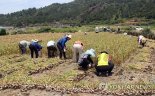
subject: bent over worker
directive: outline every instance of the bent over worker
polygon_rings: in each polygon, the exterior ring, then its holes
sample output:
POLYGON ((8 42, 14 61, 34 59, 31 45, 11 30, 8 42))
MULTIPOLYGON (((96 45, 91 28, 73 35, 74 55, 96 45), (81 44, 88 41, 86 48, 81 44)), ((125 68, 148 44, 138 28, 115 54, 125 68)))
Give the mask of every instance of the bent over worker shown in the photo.
POLYGON ((70 35, 68 35, 62 38, 57 42, 57 46, 59 50, 59 56, 61 60, 62 58, 62 54, 65 60, 66 58, 66 42, 70 40, 72 36, 70 35))
POLYGON ((48 58, 55 57, 57 52, 57 50, 55 42, 51 40, 51 42, 50 40, 47 44, 48 56, 48 58))
POLYGON ((143 48, 145 45, 147 40, 146 39, 143 35, 141 35, 138 37, 138 41, 139 45, 141 45, 143 48))
POLYGON ((77 63, 81 54, 82 54, 83 50, 83 43, 80 41, 75 41, 74 45, 73 46, 73 62, 77 63))
POLYGON ((31 45, 30 43, 29 48, 31 52, 31 58, 35 57, 33 56, 35 52, 36 58, 40 57, 39 56, 39 51, 41 51, 42 47, 38 42, 40 41, 38 40, 32 40, 31 45))
POLYGON ((107 72, 109 76, 112 75, 112 71, 111 73, 112 69, 113 71, 114 65, 111 60, 111 58, 110 58, 108 53, 105 51, 101 52, 101 53, 98 57, 98 62, 95 68, 96 68, 97 75, 99 76, 101 74, 107 75, 107 72))
POLYGON ((95 57, 95 50, 93 49, 89 49, 91 50, 88 50, 80 56, 79 60, 78 61, 79 66, 80 66, 84 69, 89 69, 87 68, 93 66, 93 61, 91 57, 95 57))
POLYGON ((26 41, 27 40, 23 40, 19 42, 19 48, 21 52, 21 54, 25 54, 26 52, 27 47, 30 45, 30 42, 26 41))

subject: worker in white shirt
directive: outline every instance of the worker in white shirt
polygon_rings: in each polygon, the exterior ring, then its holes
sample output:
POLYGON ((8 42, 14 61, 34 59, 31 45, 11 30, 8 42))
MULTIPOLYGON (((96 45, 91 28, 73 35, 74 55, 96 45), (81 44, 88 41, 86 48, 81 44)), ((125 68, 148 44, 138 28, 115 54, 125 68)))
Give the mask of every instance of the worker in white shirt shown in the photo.
POLYGON ((30 42, 25 40, 23 40, 19 42, 19 48, 21 52, 21 54, 25 54, 26 52, 26 50, 30 44, 30 42))
POLYGON ((99 31, 99 27, 96 27, 95 30, 96 33, 100 32, 99 31))
POLYGON ((55 57, 57 52, 56 43, 55 42, 51 40, 51 42, 50 40, 47 44, 48 56, 48 58, 55 57))
POLYGON ((143 47, 144 47, 147 41, 145 37, 142 35, 141 34, 138 38, 138 42, 140 46, 141 45, 143 47))
POLYGON ((139 35, 141 36, 138 36, 138 42, 140 46, 141 41, 144 36, 143 35, 139 35))

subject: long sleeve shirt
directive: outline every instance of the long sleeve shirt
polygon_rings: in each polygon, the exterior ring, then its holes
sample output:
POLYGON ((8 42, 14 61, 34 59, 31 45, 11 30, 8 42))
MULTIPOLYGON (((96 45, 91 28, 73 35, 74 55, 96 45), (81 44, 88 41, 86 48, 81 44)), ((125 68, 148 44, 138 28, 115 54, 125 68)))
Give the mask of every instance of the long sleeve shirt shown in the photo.
POLYGON ((65 37, 61 38, 58 42, 58 44, 60 44, 63 50, 66 46, 67 45, 65 45, 68 40, 67 37, 65 37))
POLYGON ((36 42, 32 42, 31 45, 32 45, 39 51, 42 49, 42 48, 43 47, 36 42))

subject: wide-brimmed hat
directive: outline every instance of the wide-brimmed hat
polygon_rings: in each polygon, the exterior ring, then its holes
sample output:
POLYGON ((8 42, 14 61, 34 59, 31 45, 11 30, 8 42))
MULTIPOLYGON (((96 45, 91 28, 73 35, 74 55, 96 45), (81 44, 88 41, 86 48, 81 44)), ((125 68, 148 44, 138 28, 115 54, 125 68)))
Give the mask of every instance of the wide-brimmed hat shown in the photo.
POLYGON ((39 42, 39 40, 37 39, 33 39, 30 41, 35 42, 39 42))
POLYGON ((67 35, 67 37, 71 39, 72 37, 72 35, 67 35))
POLYGON ((95 50, 94 49, 90 49, 86 51, 85 54, 88 54, 92 56, 93 57, 95 57, 95 50))

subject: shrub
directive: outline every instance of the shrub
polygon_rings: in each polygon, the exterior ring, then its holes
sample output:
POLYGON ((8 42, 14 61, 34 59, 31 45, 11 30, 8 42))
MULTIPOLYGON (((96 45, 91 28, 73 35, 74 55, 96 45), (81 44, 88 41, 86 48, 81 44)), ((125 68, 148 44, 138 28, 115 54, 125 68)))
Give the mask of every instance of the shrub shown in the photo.
POLYGON ((7 35, 6 30, 4 29, 0 29, 0 35, 7 35))
POLYGON ((11 31, 11 35, 22 34, 28 34, 30 33, 24 30, 19 29, 17 30, 16 30, 12 32, 11 31))
POLYGON ((42 28, 41 28, 37 31, 40 33, 45 33, 50 31, 52 29, 48 27, 44 27, 42 28))
POLYGON ((141 33, 135 32, 131 32, 133 31, 128 32, 128 36, 129 35, 137 36, 142 35, 147 38, 151 39, 155 39, 155 34, 148 28, 144 29, 141 33))
POLYGON ((128 32, 132 31, 134 29, 130 26, 126 27, 123 29, 128 32))
POLYGON ((144 36, 146 36, 146 37, 150 35, 151 34, 152 34, 151 30, 149 28, 145 28, 142 32, 141 34, 144 36))
POLYGON ((146 37, 150 39, 155 39, 155 35, 149 28, 145 28, 142 32, 141 34, 146 37))
POLYGON ((75 28, 53 28, 50 30, 52 33, 57 32, 68 33, 72 33, 77 32, 77 29, 75 28))

